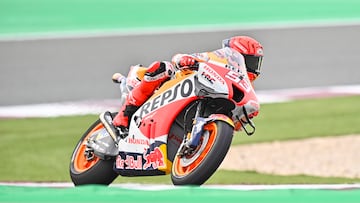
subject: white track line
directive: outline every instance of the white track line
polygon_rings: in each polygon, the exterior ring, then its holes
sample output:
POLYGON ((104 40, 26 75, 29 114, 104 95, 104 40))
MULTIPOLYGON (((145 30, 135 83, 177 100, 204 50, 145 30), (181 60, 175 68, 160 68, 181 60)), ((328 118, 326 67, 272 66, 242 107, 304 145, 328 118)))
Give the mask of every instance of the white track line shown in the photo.
MULTIPOLYGON (((360 189, 360 184, 293 184, 295 185, 287 184, 282 185, 205 185, 199 186, 203 188, 216 189, 239 190, 251 191, 249 190, 274 190, 295 189, 330 189, 335 190, 356 189, 360 189)), ((43 182, 45 183, 27 182, 0 182, 0 186, 5 186, 28 187, 33 187, 56 188, 69 188, 76 187, 71 183, 51 183, 43 182)), ((135 184, 129 183, 127 184, 111 184, 110 187, 123 188, 137 190, 165 190, 181 188, 181 186, 168 185, 162 184, 135 184)))

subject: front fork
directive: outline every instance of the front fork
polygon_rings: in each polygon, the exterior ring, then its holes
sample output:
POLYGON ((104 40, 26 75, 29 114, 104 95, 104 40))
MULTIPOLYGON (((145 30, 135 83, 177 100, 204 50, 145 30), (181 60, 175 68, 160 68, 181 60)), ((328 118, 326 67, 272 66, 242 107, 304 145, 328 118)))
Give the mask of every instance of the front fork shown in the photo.
POLYGON ((198 147, 200 143, 201 137, 205 133, 204 130, 204 126, 207 124, 216 120, 221 120, 226 122, 230 125, 234 127, 234 125, 233 121, 229 117, 222 114, 213 114, 208 117, 201 117, 202 113, 202 111, 203 101, 199 100, 197 104, 195 115, 192 124, 192 128, 190 132, 188 132, 186 126, 185 129, 185 133, 183 141, 179 149, 178 154, 181 157, 186 156, 184 155, 190 154, 198 147))
POLYGON ((195 115, 193 120, 193 124, 191 132, 187 132, 186 126, 185 128, 185 133, 184 138, 179 150, 178 155, 182 157, 185 155, 190 153, 199 145, 201 136, 203 132, 203 128, 205 124, 210 120, 207 118, 200 117, 201 112, 202 108, 202 102, 201 100, 197 102, 197 105, 195 115))

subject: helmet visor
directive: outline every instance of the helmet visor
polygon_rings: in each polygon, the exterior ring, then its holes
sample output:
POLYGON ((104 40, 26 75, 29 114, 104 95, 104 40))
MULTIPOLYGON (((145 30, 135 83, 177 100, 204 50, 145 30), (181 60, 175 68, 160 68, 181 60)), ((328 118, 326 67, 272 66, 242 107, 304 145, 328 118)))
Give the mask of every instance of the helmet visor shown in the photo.
POLYGON ((260 73, 262 62, 263 56, 246 55, 244 53, 244 57, 247 70, 249 72, 259 75, 260 73))

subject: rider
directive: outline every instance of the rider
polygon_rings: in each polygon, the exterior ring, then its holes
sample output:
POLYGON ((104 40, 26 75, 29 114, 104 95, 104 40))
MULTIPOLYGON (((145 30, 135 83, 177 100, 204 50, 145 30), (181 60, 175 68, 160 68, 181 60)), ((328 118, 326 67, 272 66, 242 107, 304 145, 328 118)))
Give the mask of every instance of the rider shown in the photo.
MULTIPOLYGON (((148 67, 141 81, 129 93, 125 102, 117 115, 113 119, 110 112, 101 113, 100 119, 112 137, 118 137, 120 134, 123 138, 127 135, 129 120, 136 111, 154 92, 158 88, 166 81, 170 79, 177 69, 185 69, 191 67, 196 67, 197 61, 198 59, 207 61, 211 58, 211 54, 216 53, 222 53, 229 48, 243 55, 245 61, 248 77, 252 83, 259 75, 263 56, 263 48, 261 44, 253 38, 246 36, 236 36, 222 41, 223 48, 216 50, 213 52, 197 53, 189 55, 190 54, 177 54, 172 59, 172 63, 165 61, 155 61, 148 67)), ((251 118, 257 115, 258 109, 249 116, 251 118)))

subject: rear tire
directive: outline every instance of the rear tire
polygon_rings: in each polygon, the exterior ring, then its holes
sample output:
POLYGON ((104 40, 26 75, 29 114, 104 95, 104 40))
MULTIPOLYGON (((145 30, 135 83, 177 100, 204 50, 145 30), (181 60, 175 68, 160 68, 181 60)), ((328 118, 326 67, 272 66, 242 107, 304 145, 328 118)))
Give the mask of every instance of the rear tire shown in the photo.
POLYGON ((113 169, 114 159, 106 160, 102 160, 96 156, 91 160, 87 160, 84 153, 85 153, 86 145, 85 147, 86 140, 90 135, 99 130, 102 130, 104 127, 100 120, 97 120, 83 135, 77 144, 72 154, 70 165, 70 176, 72 181, 75 185, 98 184, 103 185, 107 185, 111 184, 118 175, 113 169))
POLYGON ((201 185, 210 178, 220 165, 225 157, 228 151, 232 141, 233 133, 233 127, 227 123, 223 121, 216 121, 206 124, 204 127, 205 131, 209 132, 208 135, 204 133, 201 139, 201 146, 198 147, 192 155, 188 156, 180 157, 176 155, 173 162, 172 169, 171 178, 174 185, 201 185))

